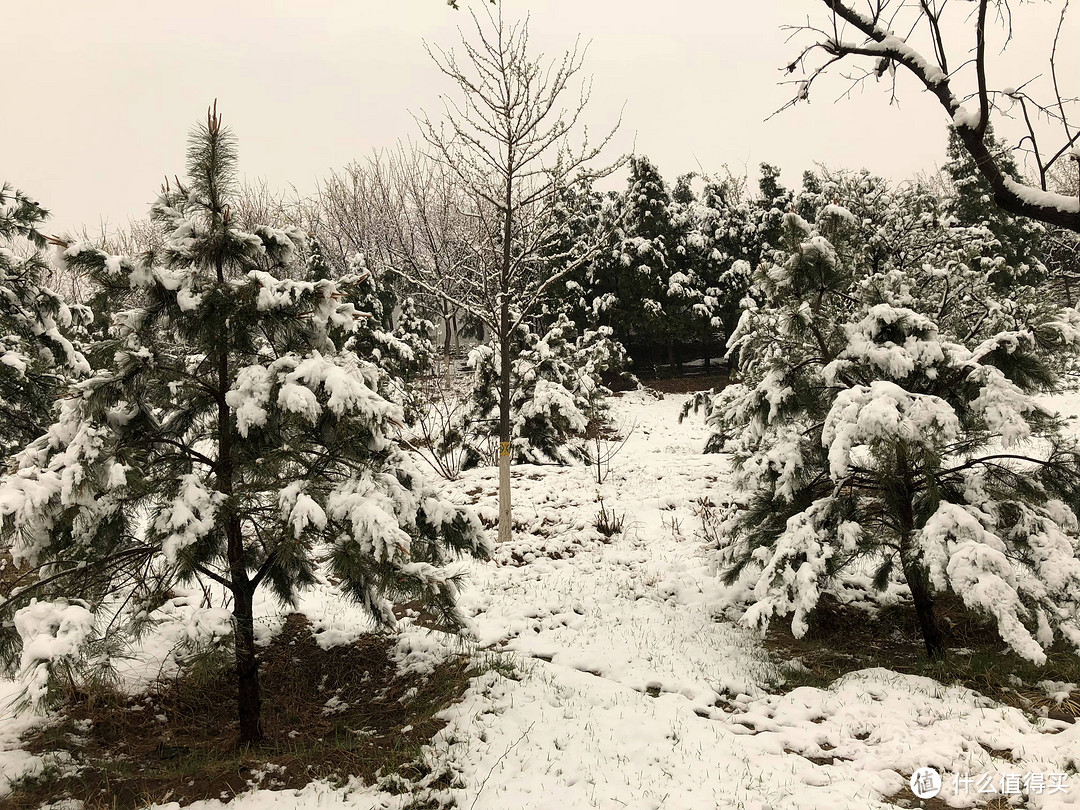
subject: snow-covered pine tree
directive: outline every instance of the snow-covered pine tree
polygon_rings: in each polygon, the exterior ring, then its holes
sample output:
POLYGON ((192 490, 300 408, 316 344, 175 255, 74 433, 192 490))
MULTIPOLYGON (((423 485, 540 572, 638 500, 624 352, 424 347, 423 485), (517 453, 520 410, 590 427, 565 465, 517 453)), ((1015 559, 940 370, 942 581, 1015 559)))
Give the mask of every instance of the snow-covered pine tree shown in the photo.
POLYGON ((693 276, 686 253, 687 224, 657 168, 646 156, 631 157, 627 191, 618 200, 617 227, 611 231, 610 247, 598 256, 591 268, 593 308, 599 324, 611 326, 617 338, 642 360, 676 362, 676 345, 694 335, 696 314, 694 307, 702 301, 703 294, 697 279, 693 276))
POLYGON ((437 350, 432 340, 434 333, 434 324, 419 313, 414 297, 403 298, 399 306, 397 324, 392 333, 398 344, 405 347, 408 351, 402 352, 397 366, 398 376, 407 384, 433 369, 437 350))
MULTIPOLYGON (((1040 242, 1046 232, 1046 226, 1026 217, 1013 216, 997 206, 992 190, 958 135, 955 127, 950 126, 948 132, 947 160, 943 171, 951 183, 953 192, 948 199, 947 211, 961 226, 984 227, 995 237, 990 242, 987 256, 1001 256, 1012 273, 1020 275, 1030 284, 1041 282, 1046 274, 1041 262, 1040 242)), ((995 137, 992 124, 987 126, 986 141, 994 146, 991 150, 1001 171, 1013 181, 1023 182, 1013 156, 1012 148, 995 137)))
MULTIPOLYGON (((415 393, 410 388, 410 383, 431 370, 434 364, 435 348, 431 340, 434 328, 431 322, 419 316, 412 298, 407 298, 398 306, 396 294, 384 284, 385 278, 368 267, 364 254, 356 253, 348 259, 348 271, 339 281, 344 301, 353 305, 360 314, 358 321, 330 334, 335 343, 376 365, 382 373, 379 389, 384 396, 403 406, 407 422, 411 422, 416 407, 421 406, 415 393), (393 327, 393 309, 399 310, 397 327, 393 327)), ((308 269, 309 278, 329 277, 330 269, 323 256, 323 251, 317 240, 313 239, 308 269)))
POLYGON ((564 216, 563 229, 557 252, 541 272, 551 272, 569 260, 577 265, 573 271, 563 276, 552 289, 539 320, 546 325, 554 325, 563 314, 580 330, 600 331, 617 344, 623 365, 630 364, 623 344, 636 333, 626 316, 630 305, 621 302, 619 247, 624 234, 621 225, 627 212, 624 195, 613 191, 603 194, 591 190, 573 196, 564 195, 564 216), (583 250, 593 253, 590 259, 579 261, 583 250), (602 245, 597 251, 592 248, 596 245, 602 245))
MULTIPOLYGON (((512 427, 511 456, 515 463, 557 463, 588 462, 589 452, 585 440, 589 429, 608 420, 607 396, 611 392, 600 382, 604 372, 619 372, 626 364, 625 351, 606 326, 580 333, 565 314, 561 314, 543 337, 521 325, 515 341, 515 358, 511 375, 512 427)), ((468 467, 493 461, 490 451, 497 436, 494 418, 498 402, 499 359, 490 345, 477 346, 470 354, 469 362, 474 374, 470 397, 470 407, 461 424, 449 436, 442 449, 444 453, 459 445, 465 448, 463 466, 468 467)))
MULTIPOLYGON (((282 603, 294 603, 300 591, 315 582, 321 557, 330 576, 379 623, 393 623, 392 602, 418 599, 451 627, 457 627, 455 556, 487 551, 477 519, 431 490, 408 456, 388 437, 402 410, 378 394, 378 368, 350 351, 339 351, 326 335, 355 326, 361 316, 337 282, 303 279, 303 234, 266 225, 242 232, 229 216, 236 168, 235 142, 214 109, 192 135, 187 158, 188 184, 164 189, 151 212, 165 239, 162 251, 132 258, 109 255, 84 243, 70 243, 61 256, 69 266, 91 275, 116 305, 113 337, 94 348, 101 371, 77 385, 62 405, 57 424, 17 456, 18 468, 0 484, 0 514, 13 558, 39 578, 3 604, 3 628, 56 634, 63 625, 40 615, 51 599, 56 617, 69 608, 89 606, 107 618, 117 611, 133 627, 159 604, 163 591, 177 581, 199 580, 221 590, 231 600, 241 742, 252 744, 262 737, 259 679, 252 614, 255 592, 265 584, 282 603)), ((37 694, 47 688, 50 661, 34 659, 38 644, 23 647, 21 666, 37 694)))
POLYGON ((590 188, 572 188, 559 190, 560 203, 554 210, 555 220, 552 224, 555 235, 537 266, 538 273, 542 275, 558 272, 569 264, 574 268, 563 275, 549 290, 548 299, 543 303, 542 318, 551 322, 560 313, 564 313, 578 326, 597 325, 600 308, 600 297, 604 292, 596 277, 596 259, 580 261, 583 252, 594 252, 595 244, 614 241, 616 228, 614 207, 611 200, 616 196, 612 191, 606 196, 590 188))
POLYGON ((714 283, 717 273, 717 254, 710 238, 710 223, 704 221, 706 210, 691 184, 698 175, 691 173, 679 177, 672 192, 673 205, 680 221, 682 233, 681 247, 686 276, 690 279, 695 294, 690 302, 691 323, 686 324, 688 328, 685 339, 694 342, 700 342, 705 366, 709 366, 712 360, 714 347, 723 335, 719 309, 720 305, 719 290, 714 283))
POLYGON ((711 342, 716 337, 721 346, 734 330, 740 316, 740 303, 750 286, 750 268, 759 262, 763 246, 755 215, 756 210, 746 196, 743 182, 729 175, 721 178, 707 178, 700 201, 692 207, 693 230, 688 241, 688 256, 704 290, 703 313, 709 320, 704 322, 706 359, 710 360, 711 342))
POLYGON ((808 221, 815 221, 820 208, 828 202, 824 197, 823 179, 817 172, 810 170, 803 171, 802 189, 794 202, 794 207, 799 216, 808 221))
MULTIPOLYGON (((762 252, 779 247, 783 234, 783 216, 794 206, 794 194, 780 183, 780 168, 764 162, 760 165, 759 194, 754 200, 753 214, 762 252)), ((752 262, 752 266, 758 266, 752 262)))
POLYGON ((73 378, 88 374, 90 369, 77 341, 78 334, 92 316, 85 306, 70 304, 45 284, 44 277, 48 268, 43 253, 47 241, 38 228, 49 215, 36 201, 5 183, 0 186, 0 457, 5 458, 42 434, 53 419, 53 408, 62 391, 73 378))
POLYGON ((700 206, 691 183, 693 174, 679 177, 672 192, 669 213, 675 232, 670 263, 674 271, 668 276, 665 306, 666 328, 669 351, 669 362, 682 366, 682 351, 675 351, 675 346, 701 342, 702 346, 709 346, 720 323, 716 317, 719 300, 716 295, 717 290, 709 285, 706 279, 711 263, 701 261, 709 247, 699 226, 698 217, 700 206))
POLYGON ((314 282, 329 280, 334 276, 332 267, 322 247, 320 240, 313 234, 309 234, 307 239, 308 253, 305 275, 306 280, 314 282))
POLYGON ((416 424, 417 420, 431 405, 432 387, 417 384, 434 371, 436 348, 431 338, 434 333, 434 324, 418 314, 414 298, 406 297, 398 306, 398 322, 393 331, 385 335, 384 347, 381 352, 381 368, 386 373, 389 383, 388 397, 402 406, 405 423, 411 426, 416 424))
POLYGON ((937 199, 919 188, 896 191, 863 173, 825 190, 844 205, 824 205, 813 226, 792 212, 784 217, 786 259, 761 264, 732 346, 740 350, 739 381, 716 396, 710 417, 718 443, 733 454, 736 484, 745 503, 727 526, 730 540, 721 551, 728 581, 750 585, 753 599, 743 618, 754 626, 791 613, 794 634, 801 636, 822 591, 856 565, 870 566, 876 587, 898 576, 909 588, 931 659, 943 657, 946 646, 934 612, 934 596, 951 590, 972 610, 993 618, 1008 646, 1039 664, 1058 633, 1080 648, 1080 577, 1076 513, 1080 505, 1080 456, 1075 442, 1038 397, 1061 390, 1062 364, 1080 348, 1080 317, 1075 310, 1059 310, 1035 289, 1016 284, 1003 291, 1000 260, 984 256, 995 240, 982 228, 946 228, 937 199), (874 215, 863 218, 851 212, 869 205, 874 215))

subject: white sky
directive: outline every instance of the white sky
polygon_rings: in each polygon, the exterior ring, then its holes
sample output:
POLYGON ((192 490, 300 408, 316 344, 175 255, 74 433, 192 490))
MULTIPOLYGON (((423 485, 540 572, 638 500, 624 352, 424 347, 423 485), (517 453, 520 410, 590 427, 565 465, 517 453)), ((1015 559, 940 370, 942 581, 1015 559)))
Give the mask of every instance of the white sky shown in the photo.
MULTIPOLYGON (((442 0, 184 0, 183 4, 142 0, 42 0, 26 3, 6 0, 0 33, 6 113, 0 127, 0 175, 51 208, 55 231, 107 222, 111 228, 144 215, 165 174, 182 173, 186 134, 213 99, 240 140, 241 172, 279 187, 293 184, 305 192, 331 169, 419 132, 408 110, 439 112, 438 93, 450 89, 423 51, 422 38, 448 47, 456 40, 455 26, 468 24, 467 11, 452 11, 442 0)), ((898 179, 943 162, 946 120, 936 101, 909 80, 901 82, 901 107, 889 106, 886 86, 869 85, 852 100, 832 102, 844 87, 839 80, 816 88, 812 101, 764 122, 789 96, 777 70, 795 53, 779 27, 821 12, 820 0, 768 0, 746 3, 691 0, 505 0, 506 15, 530 11, 534 47, 552 55, 571 45, 577 33, 591 42, 585 69, 595 77, 590 119, 598 126, 612 123, 625 102, 619 149, 650 155, 670 182, 686 170, 753 169, 761 160, 779 164, 791 186, 813 162, 870 170, 898 179)), ((990 76, 1013 86, 1042 71, 1057 15, 1039 0, 1017 23, 1018 42, 1008 51, 1014 75, 990 76)), ((1079 12, 1062 37, 1072 53, 1065 77, 1080 75, 1075 57, 1080 36, 1079 12)))

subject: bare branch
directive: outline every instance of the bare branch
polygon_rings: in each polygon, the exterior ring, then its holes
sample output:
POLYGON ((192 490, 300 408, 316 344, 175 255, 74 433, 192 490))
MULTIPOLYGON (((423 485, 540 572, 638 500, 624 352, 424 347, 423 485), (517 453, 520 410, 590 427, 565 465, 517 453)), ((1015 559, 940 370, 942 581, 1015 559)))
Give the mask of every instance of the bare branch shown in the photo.
POLYGON ((950 72, 943 16, 947 0, 938 5, 931 0, 920 0, 917 4, 900 0, 872 0, 866 13, 857 9, 850 0, 820 0, 830 14, 826 23, 789 26, 793 36, 807 36, 810 40, 786 68, 788 75, 802 69, 804 77, 795 81, 795 94, 777 113, 809 98, 810 89, 820 77, 832 72, 838 62, 860 57, 873 59, 874 69, 847 79, 857 85, 874 73, 878 78, 895 66, 903 67, 934 95, 952 122, 961 141, 992 190, 997 205, 1007 212, 1080 233, 1080 200, 1047 190, 1047 171, 1074 146, 1080 135, 1069 121, 1069 104, 1075 101, 1061 92, 1056 67, 1057 46, 1070 0, 1064 0, 1049 57, 1055 104, 1037 104, 1029 93, 1010 88, 999 90, 990 86, 988 78, 988 14, 992 3, 998 24, 1004 28, 1006 47, 1013 35, 1011 10, 1005 0, 979 0, 975 14, 960 24, 974 26, 975 46, 973 59, 961 61, 960 68, 950 72), (1039 176, 1039 186, 1028 186, 1009 177, 987 139, 996 98, 1007 97, 1020 104, 1028 133, 1017 146, 1031 149, 1039 176), (1037 109, 1041 118, 1060 124, 1065 133, 1064 144, 1047 159, 1041 150, 1044 135, 1037 132, 1038 122, 1029 112, 1037 109), (927 59, 912 43, 892 32, 905 19, 903 27, 911 36, 922 30, 933 58, 927 59), (971 93, 957 92, 962 70, 973 67, 975 88, 971 93), (960 98, 977 98, 978 110, 974 115, 965 109, 960 98), (851 30, 862 35, 862 40, 850 37, 851 30))

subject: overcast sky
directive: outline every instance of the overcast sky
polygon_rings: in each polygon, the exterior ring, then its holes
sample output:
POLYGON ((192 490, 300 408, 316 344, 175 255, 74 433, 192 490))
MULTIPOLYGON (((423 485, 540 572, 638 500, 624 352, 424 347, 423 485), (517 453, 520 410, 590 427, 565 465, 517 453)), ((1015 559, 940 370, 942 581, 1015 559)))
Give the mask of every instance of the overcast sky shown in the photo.
MULTIPOLYGON (((438 0, 186 0, 167 4, 150 0, 42 0, 5 4, 2 44, 5 111, 0 128, 0 175, 51 208, 56 231, 106 221, 111 228, 145 214, 166 172, 182 174, 186 134, 213 99, 240 140, 241 172, 280 188, 292 184, 304 192, 333 168, 419 132, 409 111, 439 111, 438 93, 449 89, 424 52, 422 40, 450 47, 469 17, 438 0)), ((576 34, 591 42, 585 69, 595 77, 589 118, 597 126, 613 122, 625 104, 619 148, 651 156, 669 181, 687 170, 717 171, 724 163, 740 173, 764 161, 778 164, 792 185, 812 162, 869 169, 897 180, 943 162, 946 120, 935 101, 909 81, 901 85, 901 107, 890 106, 886 86, 870 84, 852 99, 833 103, 843 84, 823 85, 806 104, 765 121, 789 96, 777 69, 794 54, 779 26, 820 11, 820 0, 759 0, 749 3, 682 0, 505 0, 506 15, 529 12, 535 48, 552 55, 572 45, 576 34)), ((1039 0, 1009 53, 1016 84, 1042 71, 1056 16, 1039 0)), ((1079 13, 1063 37, 1075 57, 1079 13)), ((1064 76, 1080 74, 1074 57, 1064 76)))

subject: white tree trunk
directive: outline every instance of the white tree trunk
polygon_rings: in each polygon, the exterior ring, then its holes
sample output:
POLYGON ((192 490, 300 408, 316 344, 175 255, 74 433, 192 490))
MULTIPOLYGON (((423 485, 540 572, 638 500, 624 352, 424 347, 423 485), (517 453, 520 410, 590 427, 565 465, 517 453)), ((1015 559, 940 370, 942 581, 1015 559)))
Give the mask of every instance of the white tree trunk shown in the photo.
POLYGON ((505 447, 500 451, 499 464, 499 507, 498 540, 499 544, 509 542, 511 538, 512 517, 511 504, 510 453, 505 447))

